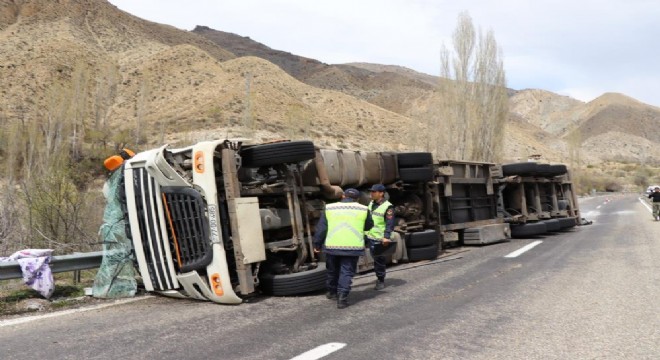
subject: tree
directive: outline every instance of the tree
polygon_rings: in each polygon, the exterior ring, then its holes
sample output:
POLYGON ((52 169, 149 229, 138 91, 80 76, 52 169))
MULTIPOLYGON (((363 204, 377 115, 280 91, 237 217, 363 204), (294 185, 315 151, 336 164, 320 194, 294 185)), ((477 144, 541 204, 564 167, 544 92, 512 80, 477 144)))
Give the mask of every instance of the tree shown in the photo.
POLYGON ((439 130, 435 142, 436 152, 449 158, 460 160, 496 161, 500 159, 503 145, 503 130, 508 112, 508 100, 505 74, 501 53, 492 31, 488 31, 485 35, 480 30, 476 31, 468 12, 462 12, 458 18, 458 23, 452 37, 453 47, 452 51, 443 45, 441 49, 441 76, 452 81, 442 79, 439 86, 441 97, 438 104, 439 111, 435 121, 429 124, 439 130))
POLYGON ((583 189, 581 189, 581 146, 582 140, 579 124, 575 123, 571 127, 566 137, 568 143, 569 157, 569 164, 571 172, 572 181, 574 185, 576 193, 580 193, 583 189))

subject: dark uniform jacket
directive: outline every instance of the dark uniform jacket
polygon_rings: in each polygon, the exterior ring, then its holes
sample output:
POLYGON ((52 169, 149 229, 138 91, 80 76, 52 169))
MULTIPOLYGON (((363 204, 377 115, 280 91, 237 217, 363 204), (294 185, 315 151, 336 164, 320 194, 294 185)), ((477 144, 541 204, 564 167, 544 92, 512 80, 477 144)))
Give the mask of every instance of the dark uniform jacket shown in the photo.
POLYGON ((654 192, 650 194, 649 195, 648 197, 653 199, 652 201, 653 203, 657 203, 660 202, 660 192, 654 192))

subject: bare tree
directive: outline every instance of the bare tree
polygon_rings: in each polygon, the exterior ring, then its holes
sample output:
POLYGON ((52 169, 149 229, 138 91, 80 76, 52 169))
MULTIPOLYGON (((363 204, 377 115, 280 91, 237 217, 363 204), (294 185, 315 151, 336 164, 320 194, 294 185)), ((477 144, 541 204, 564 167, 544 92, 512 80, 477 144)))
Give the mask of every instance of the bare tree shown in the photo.
POLYGON ((18 223, 19 218, 14 193, 13 187, 11 184, 4 187, 0 193, 0 254, 4 254, 9 253, 9 243, 16 240, 17 234, 16 228, 18 223))
POLYGON ((568 143, 569 159, 569 166, 571 170, 571 178, 576 193, 580 193, 581 181, 581 146, 582 138, 580 129, 578 124, 573 124, 566 137, 568 143))
POLYGON ((107 121, 110 114, 110 110, 117 93, 117 87, 120 80, 120 74, 115 64, 111 63, 106 63, 101 68, 96 81, 96 85, 93 111, 94 121, 94 126, 87 130, 87 137, 91 142, 94 147, 98 146, 102 149, 106 148, 111 132, 107 121))
POLYGON ((304 106, 300 104, 294 104, 289 106, 286 113, 287 125, 287 136, 291 139, 309 139, 310 135, 309 132, 312 125, 311 120, 312 116, 304 106))
POLYGON ((433 124, 439 131, 437 137, 441 140, 436 147, 440 155, 455 159, 464 160, 497 161, 501 156, 503 140, 503 130, 508 112, 508 101, 505 75, 501 53, 492 31, 488 31, 485 35, 480 31, 476 31, 468 12, 459 14, 457 26, 452 36, 453 50, 443 45, 441 52, 441 76, 452 81, 442 80, 439 85, 441 96, 438 105, 437 123, 433 124))
POLYGON ((142 142, 143 138, 143 134, 146 134, 146 130, 147 123, 145 118, 149 110, 150 84, 147 74, 146 73, 141 82, 139 96, 137 100, 136 119, 135 137, 134 144, 139 147, 142 142))
POLYGON ((254 125, 255 127, 252 111, 252 105, 251 101, 252 95, 251 91, 252 83, 252 75, 250 71, 245 74, 245 100, 243 114, 243 125, 245 129, 247 136, 251 137, 254 136, 254 125))

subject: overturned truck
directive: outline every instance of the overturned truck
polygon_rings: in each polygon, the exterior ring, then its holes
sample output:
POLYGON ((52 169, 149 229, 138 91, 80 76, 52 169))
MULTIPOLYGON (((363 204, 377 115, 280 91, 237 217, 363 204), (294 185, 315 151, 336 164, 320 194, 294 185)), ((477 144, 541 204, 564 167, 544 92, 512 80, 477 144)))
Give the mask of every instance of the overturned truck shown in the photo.
MULTIPOLYGON (((376 183, 385 184, 397 218, 395 230, 396 249, 388 258, 390 262, 433 260, 448 246, 464 243, 485 244, 510 238, 509 221, 521 219, 506 216, 501 207, 502 185, 510 186, 511 182, 502 181, 502 166, 495 164, 446 161, 434 161, 430 153, 367 152, 317 148, 311 141, 287 141, 253 145, 247 145, 238 140, 204 141, 182 149, 171 149, 166 146, 139 153, 124 164, 124 209, 128 222, 127 234, 132 239, 137 264, 146 290, 159 292, 168 296, 192 298, 236 305, 246 297, 259 292, 276 295, 292 295, 321 290, 325 285, 325 263, 312 250, 312 236, 326 203, 339 201, 344 187, 354 187, 364 192, 361 202, 368 202, 367 188, 376 183)), ((368 253, 360 261, 360 271, 371 270, 373 262, 368 253)))

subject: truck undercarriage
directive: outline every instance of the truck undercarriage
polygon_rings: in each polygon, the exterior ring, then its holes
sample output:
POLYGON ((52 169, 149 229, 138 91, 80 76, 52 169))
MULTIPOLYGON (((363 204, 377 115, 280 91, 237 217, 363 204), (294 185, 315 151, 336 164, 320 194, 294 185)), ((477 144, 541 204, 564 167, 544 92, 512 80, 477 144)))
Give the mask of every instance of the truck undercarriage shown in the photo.
MULTIPOLYGON (((509 222, 520 223, 535 219, 523 200, 537 201, 538 216, 573 218, 577 217, 569 180, 545 177, 546 181, 502 176, 502 165, 451 161, 434 161, 430 153, 371 153, 317 148, 311 141, 288 141, 245 146, 240 141, 218 140, 198 143, 182 149, 169 149, 165 146, 138 154, 124 164, 125 209, 138 266, 146 289, 172 296, 193 298, 237 305, 246 296, 260 292, 277 295, 291 295, 320 290, 325 287, 325 264, 312 252, 312 236, 326 203, 339 200, 344 187, 353 187, 363 191, 361 202, 368 203, 367 187, 376 183, 385 183, 390 201, 395 205, 397 249, 389 258, 390 262, 426 260, 435 258, 447 247, 457 242, 481 244, 509 239, 509 222), (534 196, 526 196, 533 183, 534 196)), ((372 261, 368 253, 360 262, 360 272, 372 269, 372 261)))

